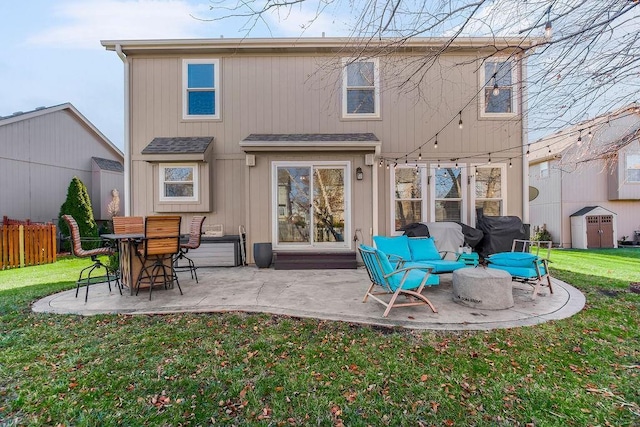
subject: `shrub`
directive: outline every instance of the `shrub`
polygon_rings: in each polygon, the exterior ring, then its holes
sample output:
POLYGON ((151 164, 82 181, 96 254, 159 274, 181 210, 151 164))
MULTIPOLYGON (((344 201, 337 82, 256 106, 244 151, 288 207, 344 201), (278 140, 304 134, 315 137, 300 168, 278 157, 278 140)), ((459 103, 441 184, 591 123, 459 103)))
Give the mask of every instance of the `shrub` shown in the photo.
POLYGON ((533 241, 552 241, 552 237, 548 230, 547 230, 545 226, 541 226, 543 227, 536 227, 534 234, 532 238, 533 241))
POLYGON ((91 201, 86 186, 78 177, 74 176, 68 188, 66 200, 61 206, 58 221, 58 229, 62 236, 67 237, 67 239, 63 241, 61 249, 70 250, 70 244, 68 238, 70 235, 70 231, 66 221, 62 218, 65 214, 70 215, 75 219, 78 224, 80 235, 83 239, 94 239, 94 242, 90 241, 83 243, 83 248, 88 249, 94 248, 99 246, 98 237, 98 228, 94 218, 91 201))

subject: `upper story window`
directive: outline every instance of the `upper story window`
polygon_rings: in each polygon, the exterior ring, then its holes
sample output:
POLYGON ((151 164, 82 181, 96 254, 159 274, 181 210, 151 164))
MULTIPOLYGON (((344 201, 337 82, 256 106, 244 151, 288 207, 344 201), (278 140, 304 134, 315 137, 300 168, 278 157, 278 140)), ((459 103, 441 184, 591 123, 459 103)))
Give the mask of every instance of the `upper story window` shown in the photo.
POLYGON ((517 113, 517 107, 515 87, 516 78, 516 68, 513 61, 509 60, 491 59, 485 62, 482 69, 483 96, 481 98, 481 116, 486 117, 490 117, 511 116, 517 113))
POLYGON ((183 118, 188 119, 220 119, 219 63, 219 59, 190 59, 188 60, 183 60, 183 118))
POLYGON ((377 58, 371 59, 343 59, 343 91, 342 104, 343 118, 380 118, 380 106, 379 67, 377 58))
POLYGON ((634 183, 640 183, 640 154, 635 154, 627 153, 626 156, 626 168, 627 182, 634 183))
POLYGON ((187 202, 198 201, 198 168, 196 164, 160 164, 159 169, 160 174, 159 179, 160 197, 160 201, 168 201, 187 202))

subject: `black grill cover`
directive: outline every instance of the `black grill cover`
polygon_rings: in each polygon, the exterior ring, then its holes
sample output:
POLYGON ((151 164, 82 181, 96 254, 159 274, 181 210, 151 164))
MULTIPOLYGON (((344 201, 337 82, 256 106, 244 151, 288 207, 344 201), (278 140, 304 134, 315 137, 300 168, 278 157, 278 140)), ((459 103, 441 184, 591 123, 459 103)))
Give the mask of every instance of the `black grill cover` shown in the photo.
POLYGON ((484 236, 483 231, 477 229, 465 224, 458 222, 459 225, 461 225, 465 243, 473 249, 479 244, 484 236))
POLYGON ((400 230, 404 231, 404 235, 411 237, 430 237, 428 228, 425 224, 419 223, 411 223, 401 228, 400 230))
POLYGON ((529 240, 528 226, 522 223, 521 218, 514 216, 488 216, 478 215, 476 227, 483 232, 484 236, 476 250, 483 258, 495 253, 511 251, 513 240, 518 239, 529 240))

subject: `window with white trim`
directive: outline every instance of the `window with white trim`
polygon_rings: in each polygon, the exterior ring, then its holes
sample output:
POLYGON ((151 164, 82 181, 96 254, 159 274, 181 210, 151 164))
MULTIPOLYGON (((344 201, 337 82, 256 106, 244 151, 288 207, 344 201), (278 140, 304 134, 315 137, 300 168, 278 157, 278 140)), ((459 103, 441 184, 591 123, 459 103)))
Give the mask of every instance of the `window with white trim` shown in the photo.
POLYGON ((431 175, 432 212, 431 218, 436 222, 461 222, 466 223, 465 210, 466 212, 466 165, 440 165, 440 167, 432 168, 431 175))
POLYGON ((427 190, 426 179, 426 168, 422 167, 416 169, 416 165, 411 165, 401 166, 399 165, 391 170, 391 177, 393 185, 392 226, 396 232, 400 232, 403 227, 409 224, 426 221, 427 190))
POLYGON ((377 58, 367 59, 344 58, 343 61, 343 79, 342 114, 343 118, 380 118, 380 113, 379 63, 377 58))
POLYGON ((539 177, 542 178, 548 178, 549 176, 549 162, 547 161, 540 163, 539 168, 539 177))
POLYGON ((483 89, 481 99, 481 116, 488 117, 512 116, 517 113, 516 90, 516 68, 513 60, 489 59, 483 64, 481 76, 481 82, 483 89))
POLYGON ((484 216, 502 216, 504 212, 506 193, 506 167, 503 163, 502 165, 482 166, 476 166, 473 179, 474 187, 473 195, 475 202, 475 209, 482 209, 484 216))
POLYGON ((626 176, 627 182, 632 183, 640 183, 640 154, 634 153, 626 153, 626 176))
POLYGON ((220 119, 219 59, 185 59, 183 62, 183 119, 220 119))
POLYGON ((160 201, 177 202, 189 202, 198 201, 198 168, 197 164, 159 164, 159 177, 160 201))

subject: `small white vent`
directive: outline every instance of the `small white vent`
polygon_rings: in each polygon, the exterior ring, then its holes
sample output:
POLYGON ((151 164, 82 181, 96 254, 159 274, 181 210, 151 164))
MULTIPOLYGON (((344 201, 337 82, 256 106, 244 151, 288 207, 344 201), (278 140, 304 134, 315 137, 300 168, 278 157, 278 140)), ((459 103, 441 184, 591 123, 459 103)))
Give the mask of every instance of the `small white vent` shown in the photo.
POLYGON ((256 165, 256 160, 255 155, 252 154, 248 154, 245 156, 246 166, 252 167, 256 165))

